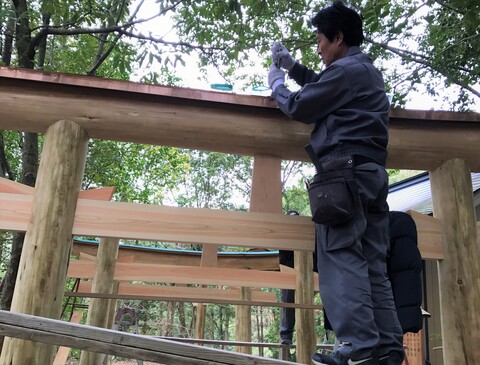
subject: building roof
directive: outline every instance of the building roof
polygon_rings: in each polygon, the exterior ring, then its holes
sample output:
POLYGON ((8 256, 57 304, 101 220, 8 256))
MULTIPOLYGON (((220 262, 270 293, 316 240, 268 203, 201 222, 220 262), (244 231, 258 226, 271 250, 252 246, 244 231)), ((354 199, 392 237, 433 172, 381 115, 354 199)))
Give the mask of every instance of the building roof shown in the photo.
MULTIPOLYGON (((389 189, 389 193, 387 201, 391 210, 401 211, 414 210, 423 214, 430 214, 433 212, 432 203, 432 196, 428 171, 420 174, 391 185, 389 189)), ((472 189, 475 194, 480 193, 480 173, 472 173, 472 189)))

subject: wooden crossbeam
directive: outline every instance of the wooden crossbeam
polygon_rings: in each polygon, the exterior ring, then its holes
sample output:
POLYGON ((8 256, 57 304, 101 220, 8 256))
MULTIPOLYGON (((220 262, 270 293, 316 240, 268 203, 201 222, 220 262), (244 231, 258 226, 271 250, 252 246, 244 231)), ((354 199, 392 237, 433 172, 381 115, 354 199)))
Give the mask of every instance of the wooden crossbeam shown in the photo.
MULTIPOLYGON (((0 67, 0 129, 43 132, 57 120, 66 119, 77 123, 85 129, 91 138, 113 140, 248 155, 270 155, 286 160, 309 161, 304 147, 308 142, 312 126, 291 121, 279 111, 274 101, 266 97, 239 95, 228 93, 144 84, 74 75, 69 75, 0 67)), ((387 168, 394 168, 432 171, 444 161, 454 158, 461 158, 468 162, 472 171, 480 171, 480 114, 434 111, 394 109, 390 110, 388 157, 387 168)))
MULTIPOLYGON (((214 243, 232 246, 257 247, 280 249, 293 249, 303 251, 314 251, 314 226, 308 217, 288 216, 280 214, 243 212, 160 206, 129 203, 110 202, 78 199, 73 230, 73 235, 103 237, 119 237, 127 239, 139 239, 186 243, 214 243)), ((0 193, 0 230, 25 231, 30 217, 32 197, 28 195, 0 193)))
POLYGON ((442 229, 440 220, 436 218, 410 210, 408 212, 415 222, 417 228, 418 246, 423 259, 443 259, 442 229))
MULTIPOLYGON (((217 285, 247 287, 295 289, 295 273, 290 273, 272 272, 256 270, 230 269, 220 268, 196 267, 135 263, 117 263, 115 269, 114 280, 121 281, 137 281, 188 284, 217 285)), ((69 265, 67 275, 72 278, 93 279, 96 267, 95 262, 84 260, 80 261, 72 260, 69 265)))
MULTIPOLYGON (((308 217, 294 216, 286 216, 279 214, 240 212, 146 205, 129 203, 110 202, 79 199, 74 225, 74 234, 78 235, 115 237, 193 243, 221 243, 226 245, 286 249, 286 250, 313 251, 314 246, 314 231, 313 224, 308 217)), ((25 231, 27 226, 31 208, 31 195, 0 193, 0 230, 25 231)), ((443 259, 443 252, 441 222, 436 218, 409 211, 417 226, 419 240, 418 245, 423 259, 443 259)))
MULTIPOLYGON (((53 365, 65 365, 68 358, 69 353, 71 349, 70 347, 60 346, 55 356, 54 360, 53 365)), ((81 320, 83 316, 83 311, 74 311, 70 320, 71 323, 76 323, 76 324, 80 323, 81 320)))
MULTIPOLYGON (((5 178, 0 177, 0 193, 6 193, 34 195, 34 188, 5 178)), ((110 201, 116 188, 112 187, 102 187, 100 188, 91 189, 85 190, 80 190, 78 199, 85 199, 110 201)))
MULTIPOLYGON (((175 298, 191 298, 199 301, 213 299, 240 300, 240 288, 231 288, 227 289, 217 288, 188 287, 138 284, 120 283, 118 293, 119 296, 134 296, 157 297, 162 298, 166 297, 175 298)), ((275 303, 277 301, 275 292, 266 292, 255 290, 252 293, 252 301, 267 302, 275 303)), ((92 289, 92 282, 88 281, 80 281, 77 293, 87 295, 91 293, 92 289)))
POLYGON ((162 339, 71 323, 57 320, 10 312, 1 310, 0 315, 0 335, 57 345, 129 358, 145 360, 171 365, 182 365, 186 364, 199 365, 208 365, 212 364, 227 365, 295 365, 295 363, 251 355, 240 354, 228 351, 181 343, 162 339))

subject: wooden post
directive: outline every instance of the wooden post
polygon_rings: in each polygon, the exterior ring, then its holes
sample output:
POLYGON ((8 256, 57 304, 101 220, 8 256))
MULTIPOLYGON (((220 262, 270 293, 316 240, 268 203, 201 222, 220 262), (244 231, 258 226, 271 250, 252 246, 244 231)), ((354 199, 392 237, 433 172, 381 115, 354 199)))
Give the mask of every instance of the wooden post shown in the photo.
MULTIPOLYGON (((282 213, 282 197, 281 174, 281 161, 279 158, 262 155, 258 155, 254 157, 254 163, 252 181, 252 187, 250 201, 250 212, 282 213)), ((251 342, 251 306, 236 306, 236 318, 235 337, 236 341, 251 342)), ((251 295, 250 288, 242 290, 241 300, 250 300, 251 295)), ((251 347, 236 346, 236 351, 244 353, 251 353, 251 347)))
POLYGON ((480 355, 480 316, 478 315, 480 306, 480 247, 477 242, 477 236, 470 169, 464 160, 453 159, 446 162, 430 174, 434 212, 434 216, 441 220, 443 232, 444 259, 438 263, 442 326, 442 336, 444 364, 467 365, 479 364, 480 355))
MULTIPOLYGON (((296 340, 297 362, 305 364, 311 364, 311 358, 316 350, 316 342, 314 314, 312 309, 295 308, 296 322, 296 340)), ((296 273, 296 281, 295 302, 299 304, 313 304, 314 293, 313 270, 313 256, 311 252, 305 252, 295 251, 294 256, 294 265, 296 273)))
MULTIPOLYGON (((218 254, 217 256, 218 249, 218 245, 212 244, 204 244, 202 250, 202 254, 200 264, 201 267, 218 267, 218 254)), ((197 303, 197 313, 195 326, 196 334, 196 339, 204 339, 205 329, 206 305, 202 303, 197 303)))
MULTIPOLYGON (((78 194, 82 181, 87 148, 87 134, 80 126, 70 121, 63 120, 51 125, 47 130, 36 183, 31 214, 24 242, 11 309, 12 312, 22 313, 58 319, 60 315, 70 251, 72 246, 72 230, 78 194)), ((19 365, 32 364, 51 364, 55 353, 55 346, 6 337, 0 359, 1 364, 19 365)))
MULTIPOLYGON (((92 287, 92 292, 98 293, 113 294, 114 288, 114 274, 119 245, 119 239, 115 238, 102 238, 98 247, 96 262, 96 269, 95 276, 92 287)), ((103 328, 108 328, 109 311, 111 304, 109 299, 91 298, 87 319, 87 325, 103 328)), ((105 355, 100 353, 82 351, 80 359, 80 365, 99 364, 104 360, 105 355)))

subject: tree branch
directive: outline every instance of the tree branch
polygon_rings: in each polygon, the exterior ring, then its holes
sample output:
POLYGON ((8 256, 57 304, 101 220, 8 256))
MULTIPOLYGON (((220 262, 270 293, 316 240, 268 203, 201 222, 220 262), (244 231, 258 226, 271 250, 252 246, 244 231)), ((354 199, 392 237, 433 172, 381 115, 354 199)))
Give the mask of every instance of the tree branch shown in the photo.
MULTIPOLYGON (((459 86, 467 90, 476 96, 480 98, 480 90, 477 90, 465 82, 457 79, 445 74, 442 70, 437 68, 433 63, 429 61, 427 56, 407 50, 403 50, 395 47, 390 46, 387 44, 375 42, 375 41, 369 38, 366 38, 366 41, 374 45, 378 46, 399 56, 403 58, 407 58, 416 63, 424 65, 438 72, 445 77, 454 84, 459 86)), ((455 68, 465 72, 470 72, 470 70, 462 68, 455 68)))

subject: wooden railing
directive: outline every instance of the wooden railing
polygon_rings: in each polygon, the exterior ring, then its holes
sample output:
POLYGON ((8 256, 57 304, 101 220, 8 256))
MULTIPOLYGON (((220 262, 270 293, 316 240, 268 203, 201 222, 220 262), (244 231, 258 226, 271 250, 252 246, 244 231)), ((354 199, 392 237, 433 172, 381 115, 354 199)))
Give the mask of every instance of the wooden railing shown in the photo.
POLYGON ((0 311, 0 335, 18 338, 26 340, 75 348, 104 354, 121 356, 131 359, 145 360, 174 365, 183 365, 187 364, 198 365, 216 364, 221 365, 281 365, 296 364, 291 362, 261 357, 253 355, 240 354, 230 351, 215 349, 158 338, 93 327, 29 315, 4 311, 0 311))

